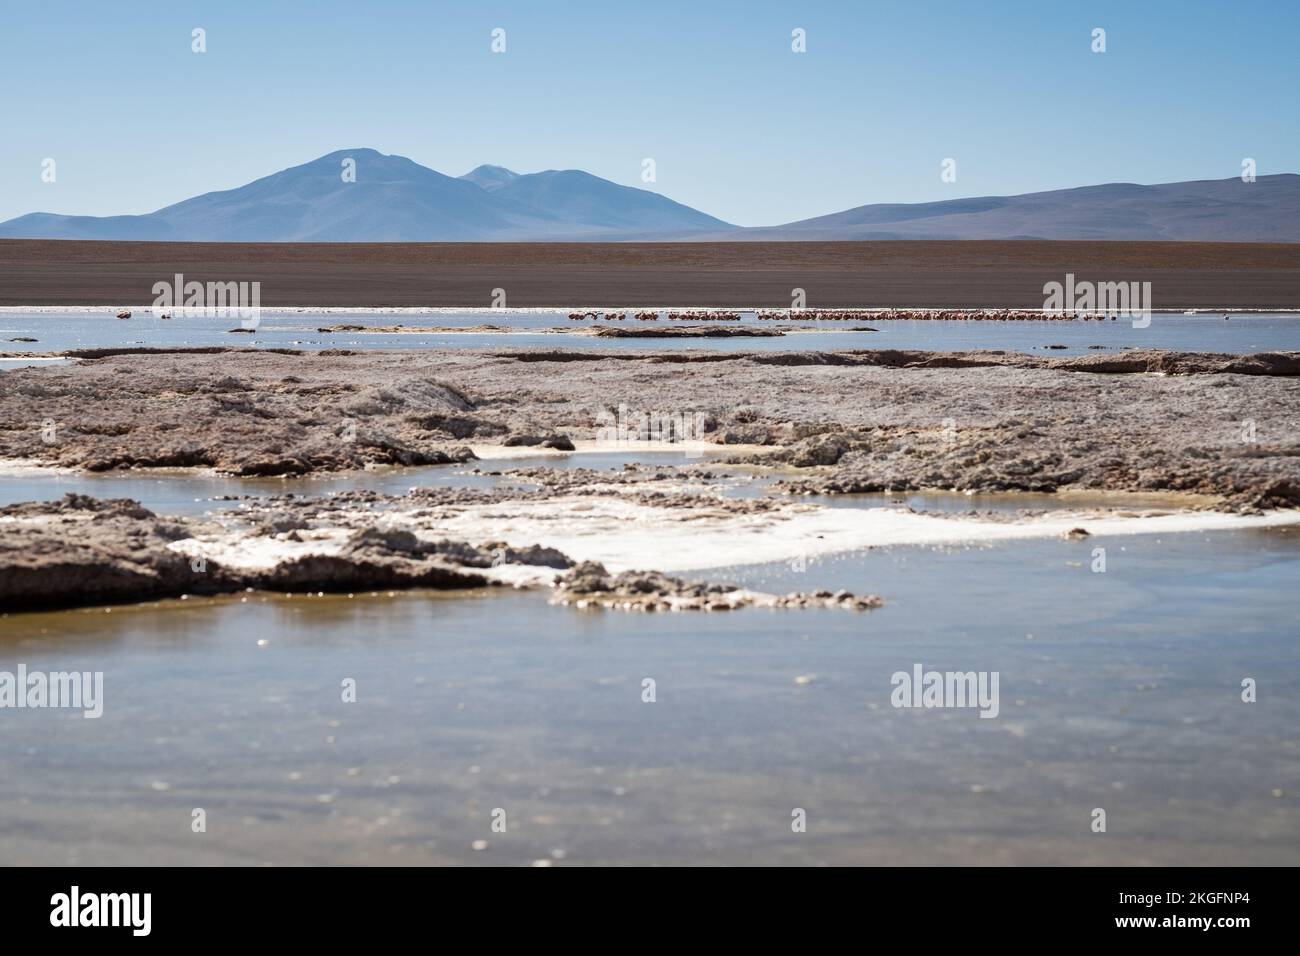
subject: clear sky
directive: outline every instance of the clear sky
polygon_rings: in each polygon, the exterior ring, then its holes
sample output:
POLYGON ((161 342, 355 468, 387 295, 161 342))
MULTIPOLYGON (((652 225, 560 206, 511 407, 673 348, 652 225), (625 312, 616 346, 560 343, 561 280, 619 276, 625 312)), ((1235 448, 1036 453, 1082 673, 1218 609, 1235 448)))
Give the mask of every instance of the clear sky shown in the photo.
POLYGON ((1236 176, 1245 157, 1257 159, 1259 174, 1300 171, 1300 0, 1066 2, 1062 0, 766 2, 762 0, 441 2, 434 0, 120 0, 3 0, 0 27, 0 220, 33 211, 102 215, 146 212, 205 191, 229 188, 337 149, 373 146, 457 176, 484 162, 526 171, 578 167, 620 183, 641 186, 642 159, 654 158, 658 179, 650 188, 739 225, 775 224, 874 202, 912 202, 1123 181, 1148 183, 1236 176), (191 52, 193 28, 206 29, 207 53, 191 52), (491 30, 505 29, 506 52, 491 52, 491 30), (1106 53, 1090 50, 1095 27, 1106 29, 1106 53), (791 52, 793 29, 806 30, 806 53, 791 52), (941 182, 941 162, 956 159, 956 182, 941 182), (56 159, 56 182, 41 182, 43 159, 56 159))

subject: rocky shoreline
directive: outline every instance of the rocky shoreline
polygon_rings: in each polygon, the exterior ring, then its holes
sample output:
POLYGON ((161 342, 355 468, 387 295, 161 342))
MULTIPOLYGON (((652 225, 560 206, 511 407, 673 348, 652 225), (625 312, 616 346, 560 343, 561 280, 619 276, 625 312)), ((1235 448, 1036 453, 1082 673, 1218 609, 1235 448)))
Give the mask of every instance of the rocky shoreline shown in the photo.
POLYGON ((522 586, 551 588, 559 604, 627 610, 719 610, 750 606, 872 609, 880 599, 820 591, 777 596, 714 583, 694 583, 625 563, 611 571, 562 544, 575 521, 588 521, 589 533, 617 536, 621 521, 666 522, 688 538, 708 529, 718 543, 737 533, 805 534, 810 516, 796 505, 804 496, 907 491, 1161 493, 1188 509, 1249 513, 1300 507, 1300 353, 1239 356, 1153 352, 1052 359, 1000 352, 935 353, 886 350, 793 353, 497 351, 314 352, 204 348, 171 350, 87 349, 71 364, 18 369, 0 376, 0 459, 76 471, 177 467, 250 477, 334 474, 384 466, 464 463, 535 449, 552 455, 599 447, 636 456, 648 441, 690 440, 721 457, 665 469, 630 465, 620 472, 538 466, 494 470, 492 487, 421 487, 397 498, 361 490, 332 494, 251 496, 204 519, 160 517, 134 501, 83 497, 0 507, 0 609, 63 607, 255 589, 281 591, 522 586), (727 497, 712 491, 717 460, 771 479, 757 495, 727 497), (488 533, 522 527, 538 529, 536 544, 511 548, 488 533))
POLYGON ((844 591, 770 595, 726 584, 687 581, 652 571, 626 571, 612 575, 596 562, 576 563, 560 551, 540 545, 518 548, 499 541, 481 543, 419 535, 406 528, 383 526, 373 516, 339 515, 344 505, 374 504, 374 496, 261 500, 238 515, 239 532, 216 520, 161 517, 134 501, 69 494, 59 501, 21 503, 0 508, 0 612, 58 609, 247 591, 340 593, 421 588, 447 590, 503 586, 556 588, 555 603, 584 608, 647 611, 719 611, 745 607, 875 609, 884 603, 878 596, 859 597, 844 591))
POLYGON ((170 350, 84 349, 75 363, 12 370, 0 377, 0 459, 89 471, 147 467, 201 468, 236 476, 284 476, 343 472, 376 466, 463 463, 496 446, 569 448, 573 442, 601 441, 634 453, 643 439, 681 437, 681 421, 697 424, 707 446, 762 445, 772 450, 761 462, 785 466, 788 492, 834 494, 885 490, 1182 492, 1219 499, 1226 510, 1300 507, 1300 352, 1240 356, 1139 351, 1058 359, 990 351, 951 353, 875 350, 779 353, 509 350, 369 352, 202 348, 170 350))
POLYGON ((625 572, 612 576, 599 563, 585 562, 561 578, 552 602, 581 609, 591 607, 643 611, 669 611, 692 610, 721 611, 750 607, 787 608, 836 608, 852 610, 872 610, 883 606, 884 600, 876 596, 859 597, 847 591, 819 591, 808 594, 797 592, 782 596, 764 594, 726 584, 691 583, 656 572, 625 572))

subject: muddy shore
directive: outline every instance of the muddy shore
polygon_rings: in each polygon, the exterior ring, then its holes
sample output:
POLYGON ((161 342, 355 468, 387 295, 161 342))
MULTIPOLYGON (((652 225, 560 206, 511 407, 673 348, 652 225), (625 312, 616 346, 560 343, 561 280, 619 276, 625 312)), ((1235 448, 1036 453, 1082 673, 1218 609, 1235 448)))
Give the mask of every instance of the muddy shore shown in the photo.
POLYGON ((491 500, 505 503, 513 495, 422 488, 403 498, 360 493, 313 498, 278 497, 250 501, 238 514, 206 519, 160 516, 129 499, 104 500, 72 493, 54 502, 29 502, 0 507, 0 612, 62 608, 252 591, 337 593, 418 588, 452 590, 502 586, 554 589, 553 603, 576 607, 632 611, 727 611, 748 607, 871 610, 884 604, 880 597, 825 591, 771 595, 720 582, 688 581, 653 571, 627 570, 612 575, 600 562, 576 562, 557 549, 539 545, 512 547, 503 541, 472 542, 416 532, 441 510, 491 500))
POLYGON ((1228 510, 1300 506, 1300 353, 1235 356, 1141 351, 1056 359, 997 352, 933 353, 894 350, 790 353, 498 351, 317 352, 202 348, 182 350, 86 350, 75 364, 16 369, 0 376, 0 459, 95 471, 135 467, 196 467, 242 476, 298 475, 379 466, 469 462, 472 446, 565 444, 612 437, 628 445, 674 428, 716 445, 763 445, 794 470, 790 490, 828 493, 931 488, 964 491, 1173 491, 1220 497, 1228 510))
POLYGON ((686 536, 791 535, 816 515, 801 510, 802 495, 929 490, 972 492, 1131 492, 1168 494, 1186 509, 1250 514, 1300 507, 1300 353, 1235 356, 1142 351, 1055 359, 997 352, 852 351, 827 353, 583 352, 549 350, 354 352, 204 348, 175 350, 89 349, 72 364, 18 369, 0 375, 0 461, 90 471, 162 467, 201 468, 241 476, 293 476, 397 465, 464 463, 518 452, 564 454, 579 446, 636 452, 647 440, 734 453, 721 459, 778 479, 759 497, 727 497, 713 492, 715 459, 664 470, 513 469, 492 488, 418 488, 399 498, 367 492, 249 498, 235 512, 201 520, 155 515, 135 502, 71 496, 60 502, 19 504, 0 509, 0 609, 70 606, 244 590, 350 590, 508 586, 552 587, 559 603, 630 610, 720 610, 750 606, 872 609, 880 599, 820 591, 778 596, 669 577, 638 563, 607 570, 567 550, 577 521, 608 541, 627 525, 674 527, 686 536), (510 547, 490 534, 535 527, 538 539, 510 547))

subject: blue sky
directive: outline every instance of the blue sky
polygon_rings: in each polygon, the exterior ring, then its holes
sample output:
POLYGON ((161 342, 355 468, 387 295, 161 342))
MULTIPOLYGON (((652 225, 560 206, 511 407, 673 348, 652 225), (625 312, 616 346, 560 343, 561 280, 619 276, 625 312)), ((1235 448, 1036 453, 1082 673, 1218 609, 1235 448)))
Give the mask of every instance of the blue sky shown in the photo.
POLYGON ((91 2, 5 3, 0 31, 0 220, 33 211, 103 215, 143 212, 207 191, 229 188, 340 148, 374 147, 456 176, 483 162, 525 171, 578 167, 621 183, 639 186, 642 159, 655 159, 659 192, 740 225, 774 224, 873 202, 913 202, 1121 181, 1158 182, 1238 176, 1244 156, 1257 159, 1259 174, 1300 171, 1300 2, 1274 2, 886 2, 604 2, 527 0, 516 3, 250 0, 91 2), (807 30, 807 53, 791 52, 791 29, 807 30), (207 30, 207 53, 190 52, 194 27, 207 30), (506 29, 506 53, 492 54, 490 32, 506 29), (941 182, 940 163, 956 158, 957 182, 941 182), (1090 51, 1094 27, 1106 29, 1107 52, 1090 51), (41 161, 56 159, 57 182, 41 182, 41 161))

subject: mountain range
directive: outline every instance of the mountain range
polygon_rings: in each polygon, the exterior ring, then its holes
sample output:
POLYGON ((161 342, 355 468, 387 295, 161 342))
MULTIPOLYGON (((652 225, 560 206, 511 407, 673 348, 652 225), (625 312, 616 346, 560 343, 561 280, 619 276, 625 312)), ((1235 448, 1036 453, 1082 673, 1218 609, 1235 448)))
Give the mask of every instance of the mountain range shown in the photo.
POLYGON ((648 190, 623 186, 579 170, 554 170, 525 174, 486 164, 455 178, 403 158, 369 149, 339 150, 230 190, 207 193, 143 215, 99 217, 31 213, 0 224, 0 238, 245 242, 381 242, 492 241, 1034 239, 1300 242, 1300 174, 1265 175, 1248 184, 1238 178, 1153 185, 1118 183, 1012 196, 970 198, 925 203, 864 205, 846 211, 770 227, 738 227, 648 190), (356 180, 348 181, 350 159, 356 180))
POLYGON ((356 242, 614 240, 732 228, 729 224, 649 191, 622 186, 576 169, 520 175, 501 167, 481 166, 461 177, 451 177, 399 156, 385 155, 371 149, 341 150, 230 190, 204 194, 144 215, 101 217, 71 216, 35 213, 0 224, 0 237, 225 242, 356 242))
POLYGON ((874 204, 779 226, 744 229, 746 239, 799 240, 1002 239, 1300 242, 1300 174, 1262 175, 1249 184, 1239 178, 1150 185, 1118 183, 1000 197, 984 197, 912 204, 874 204))

